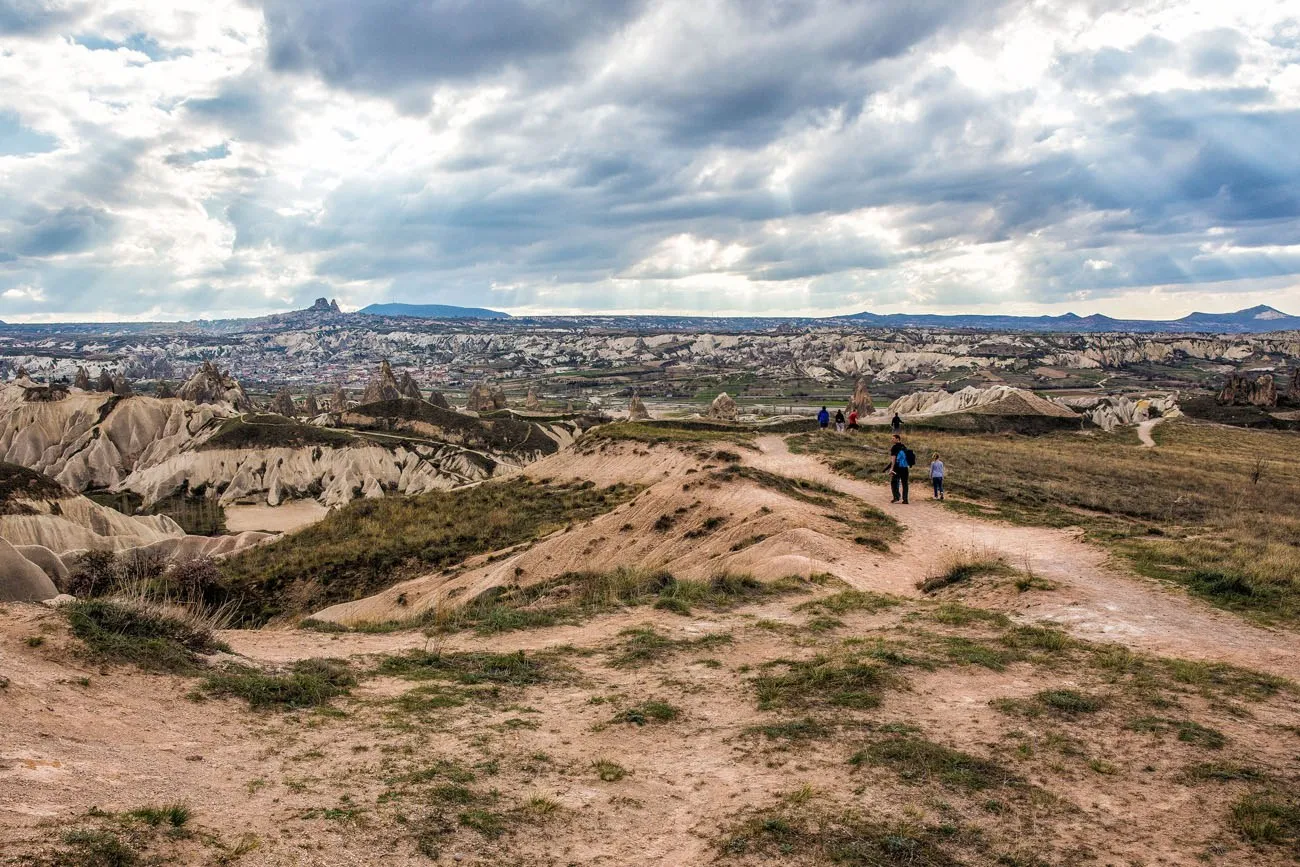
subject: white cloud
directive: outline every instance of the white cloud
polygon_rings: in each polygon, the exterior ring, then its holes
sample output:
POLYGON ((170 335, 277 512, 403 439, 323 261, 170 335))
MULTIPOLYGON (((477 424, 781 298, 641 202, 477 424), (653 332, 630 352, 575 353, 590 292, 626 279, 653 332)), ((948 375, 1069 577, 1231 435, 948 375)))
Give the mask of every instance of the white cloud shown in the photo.
MULTIPOLYGON (((462 60, 454 69, 406 46, 402 35, 472 7, 387 0, 373 11, 386 20, 357 19, 340 0, 272 3, 272 19, 252 0, 106 0, 34 21, 0 53, 0 143, 52 137, 54 150, 0 153, 0 318, 185 316, 267 312, 333 293, 349 305, 387 299, 499 304, 516 310, 814 312, 1025 305, 1030 310, 1082 302, 1126 315, 1164 314, 1173 306, 1275 293, 1275 304, 1295 303, 1300 262, 1291 243, 1300 227, 1300 160, 1287 148, 1300 133, 1300 36, 1287 3, 1135 3, 1094 16, 1061 5, 809 0, 776 4, 680 0, 608 4, 598 17, 548 13, 534 22, 550 36, 541 42, 519 30, 504 47, 481 37, 442 47, 462 60), (285 30, 286 22, 332 35, 328 43, 285 30)), ((490 12, 513 9, 513 0, 492 0, 490 12)))

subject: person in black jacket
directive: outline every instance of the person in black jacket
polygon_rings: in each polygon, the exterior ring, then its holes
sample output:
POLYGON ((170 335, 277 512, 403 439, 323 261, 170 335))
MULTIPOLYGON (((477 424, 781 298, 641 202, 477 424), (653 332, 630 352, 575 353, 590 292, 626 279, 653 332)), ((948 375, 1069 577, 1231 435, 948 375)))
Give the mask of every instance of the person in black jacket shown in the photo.
POLYGON ((890 450, 890 462, 886 469, 890 474, 890 480, 893 503, 899 503, 901 493, 901 504, 908 504, 909 498, 910 452, 902 442, 901 435, 896 433, 893 437, 893 444, 890 450))

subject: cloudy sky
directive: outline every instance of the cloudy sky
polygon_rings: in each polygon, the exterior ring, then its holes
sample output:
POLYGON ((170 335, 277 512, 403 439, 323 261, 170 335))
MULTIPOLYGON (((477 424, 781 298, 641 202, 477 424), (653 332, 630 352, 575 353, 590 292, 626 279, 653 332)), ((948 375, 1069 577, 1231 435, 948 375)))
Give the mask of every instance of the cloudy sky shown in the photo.
POLYGON ((1085 2, 965 0, 25 0, 0 0, 0 319, 15 321, 257 315, 335 296, 346 309, 384 300, 482 305, 517 312, 701 312, 819 314, 859 311, 1092 313, 1163 318, 1267 303, 1300 314, 1300 8, 1291 0, 1085 2))

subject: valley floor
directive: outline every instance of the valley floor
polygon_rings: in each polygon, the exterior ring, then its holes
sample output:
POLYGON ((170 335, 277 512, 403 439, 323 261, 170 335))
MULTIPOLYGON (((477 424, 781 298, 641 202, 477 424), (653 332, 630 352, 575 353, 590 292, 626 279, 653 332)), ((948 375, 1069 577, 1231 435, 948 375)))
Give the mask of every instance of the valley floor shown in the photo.
POLYGON ((725 609, 628 607, 575 624, 492 634, 315 632, 296 628, 223 632, 233 654, 268 669, 314 658, 346 658, 361 680, 349 693, 314 711, 254 711, 235 699, 203 698, 193 678, 151 674, 87 661, 61 614, 38 606, 8 605, 0 617, 0 863, 74 864, 64 832, 73 827, 110 832, 163 863, 264 865, 567 864, 1265 865, 1295 863, 1300 854, 1300 694, 1287 679, 1300 671, 1300 635, 1261 627, 1130 572, 1072 532, 984 521, 931 502, 919 483, 908 506, 890 505, 884 486, 841 477, 773 435, 741 456, 748 467, 812 481, 893 515, 905 531, 887 555, 872 550, 842 575, 725 609), (973 552, 1007 567, 927 595, 917 585, 973 552), (142 807, 184 802, 193 816, 169 829, 125 814, 142 807))

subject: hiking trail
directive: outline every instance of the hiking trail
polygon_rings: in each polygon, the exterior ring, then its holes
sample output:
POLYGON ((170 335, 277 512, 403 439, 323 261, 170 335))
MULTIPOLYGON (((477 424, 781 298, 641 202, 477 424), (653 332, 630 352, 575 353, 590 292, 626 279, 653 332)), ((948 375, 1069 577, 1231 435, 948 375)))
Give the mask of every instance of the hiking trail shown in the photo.
MULTIPOLYGON (((858 589, 897 592, 901 580, 911 586, 941 571, 945 560, 962 551, 990 551, 1001 555, 1010 566, 1035 574, 1058 585, 1054 592, 1022 594, 1012 614, 1030 620, 1051 620, 1069 628, 1080 637, 1119 643, 1135 649, 1184 658, 1226 662, 1290 677, 1300 668, 1300 634, 1257 626, 1232 613, 1217 610, 1175 588, 1164 588, 1155 582, 1127 572, 1102 548, 1084 542, 1079 531, 1016 525, 962 515, 932 500, 928 477, 913 476, 910 505, 892 504, 883 471, 878 485, 839 476, 814 456, 793 454, 780 436, 765 436, 756 441, 760 452, 746 456, 745 462, 760 469, 819 482, 889 513, 906 529, 901 541, 892 545, 892 555, 881 559, 881 581, 858 589)), ((882 453, 882 470, 887 459, 882 453)))

